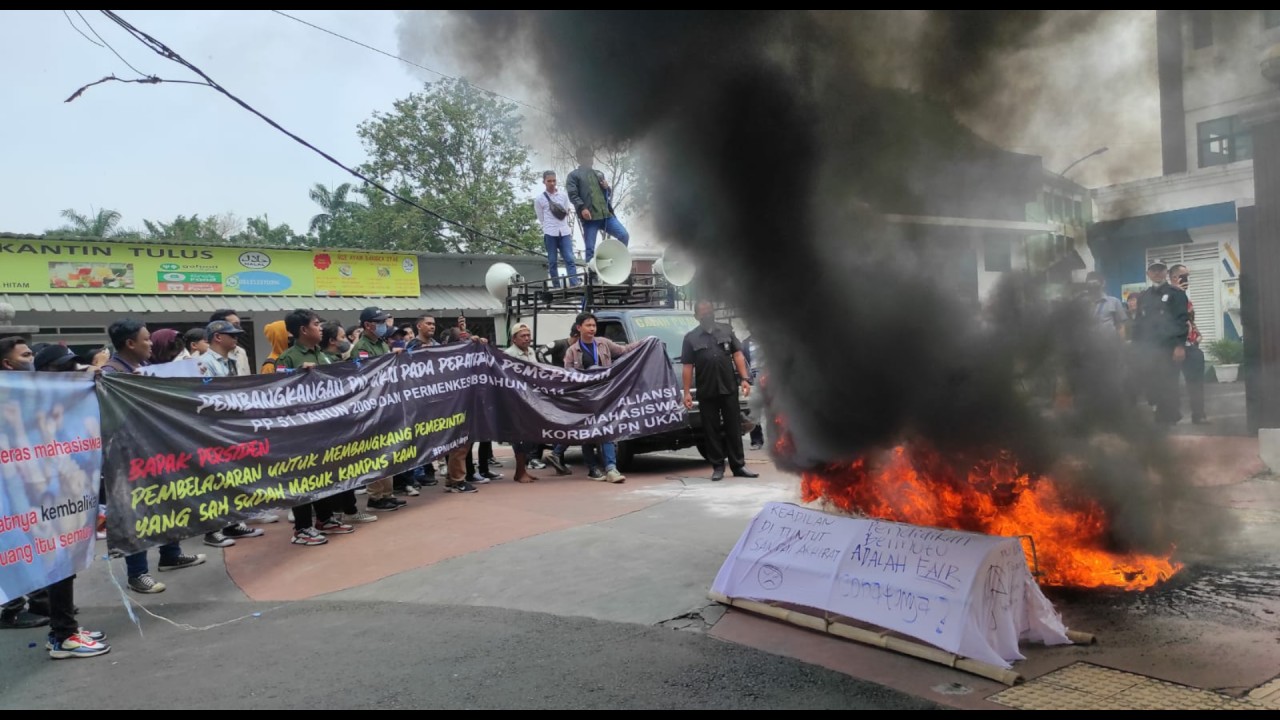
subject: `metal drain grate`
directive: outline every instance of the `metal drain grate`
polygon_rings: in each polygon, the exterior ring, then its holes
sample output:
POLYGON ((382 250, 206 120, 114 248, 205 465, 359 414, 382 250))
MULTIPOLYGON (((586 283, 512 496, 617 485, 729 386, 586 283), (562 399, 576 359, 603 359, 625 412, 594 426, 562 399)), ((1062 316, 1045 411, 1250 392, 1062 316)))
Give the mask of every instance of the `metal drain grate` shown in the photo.
MULTIPOLYGON (((1007 689, 989 697, 991 701, 1017 709, 1042 710, 1147 709, 1185 710, 1270 709, 1277 707, 1255 698, 1239 698, 1082 662, 1078 662, 1027 682, 1007 689)), ((1280 686, 1263 695, 1274 695, 1274 701, 1280 701, 1280 686)))

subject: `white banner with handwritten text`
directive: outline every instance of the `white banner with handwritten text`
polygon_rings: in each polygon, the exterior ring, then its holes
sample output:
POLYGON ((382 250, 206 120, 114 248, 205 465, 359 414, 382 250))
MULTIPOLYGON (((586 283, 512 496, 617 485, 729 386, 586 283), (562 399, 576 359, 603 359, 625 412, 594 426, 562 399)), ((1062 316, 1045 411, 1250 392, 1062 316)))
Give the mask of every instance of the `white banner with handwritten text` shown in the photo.
POLYGON ((833 515, 787 503, 770 503, 756 516, 722 566, 711 589, 727 597, 783 602, 824 610, 910 636, 956 654, 1004 668, 1023 658, 1018 645, 1023 639, 1051 645, 1070 643, 1060 616, 1033 580, 1019 539, 833 515))

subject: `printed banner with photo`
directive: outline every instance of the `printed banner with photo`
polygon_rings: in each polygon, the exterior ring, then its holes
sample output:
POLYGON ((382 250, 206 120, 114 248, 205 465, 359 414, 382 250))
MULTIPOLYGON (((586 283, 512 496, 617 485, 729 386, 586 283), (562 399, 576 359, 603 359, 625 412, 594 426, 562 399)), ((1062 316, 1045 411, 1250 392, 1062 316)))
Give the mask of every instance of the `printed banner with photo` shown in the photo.
POLYGON ((87 568, 94 556, 102 452, 98 405, 92 378, 79 373, 41 373, 9 371, 0 373, 0 572, 0 600, 7 601, 52 584, 87 568))
POLYGON ((126 553, 216 530, 265 508, 288 507, 356 487, 424 464, 455 448, 477 440, 579 444, 632 438, 673 429, 687 423, 674 372, 660 342, 650 339, 636 345, 611 367, 582 372, 524 362, 482 343, 433 347, 407 354, 393 354, 362 362, 344 362, 286 374, 201 379, 106 375, 99 384, 104 430, 104 474, 108 503, 109 545, 126 553))

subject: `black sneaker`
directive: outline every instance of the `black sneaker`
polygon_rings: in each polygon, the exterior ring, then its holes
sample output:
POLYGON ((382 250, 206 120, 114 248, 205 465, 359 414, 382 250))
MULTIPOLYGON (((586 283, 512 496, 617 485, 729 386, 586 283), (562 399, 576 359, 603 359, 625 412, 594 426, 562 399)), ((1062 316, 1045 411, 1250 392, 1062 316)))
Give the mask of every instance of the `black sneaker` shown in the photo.
POLYGON ((604 480, 606 476, 604 472, 597 468, 593 468, 589 470, 588 475, 589 479, 596 480, 604 480))
POLYGON ((503 477, 501 473, 490 471, 481 472, 480 475, 490 481, 499 479, 503 477))
POLYGON ((434 475, 428 475, 419 480, 420 485, 424 487, 429 487, 438 485, 438 481, 434 475))
POLYGON ((557 474, 562 475, 571 474, 562 456, 555 453, 550 453, 544 457, 545 462, 556 470, 557 474))
POLYGON ((170 559, 161 558, 157 566, 158 571, 168 571, 191 567, 203 564, 206 560, 206 556, 202 554, 188 555, 184 554, 170 559))
POLYGON ((474 493, 479 492, 477 488, 469 482, 465 481, 465 480, 457 483, 446 483, 445 488, 445 492, 456 493, 474 493))
POLYGON ((397 498, 392 497, 387 500, 401 507, 408 505, 407 501, 401 500, 397 498))
POLYGON ((226 528, 222 531, 223 535, 230 538, 238 538, 255 537, 263 535, 264 531, 259 528, 250 528, 245 522, 241 522, 226 528))
POLYGON ((216 532, 206 533, 203 540, 204 544, 214 547, 229 547, 235 545, 235 540, 228 537, 221 531, 214 531, 216 532))
POLYGON ((35 614, 23 610, 14 612, 6 611, 0 613, 0 628, 9 629, 28 629, 48 625, 50 621, 48 617, 35 614))
POLYGON ((393 511, 402 508, 403 504, 395 502, 390 498, 385 498, 381 499, 370 499, 367 504, 369 511, 393 511))

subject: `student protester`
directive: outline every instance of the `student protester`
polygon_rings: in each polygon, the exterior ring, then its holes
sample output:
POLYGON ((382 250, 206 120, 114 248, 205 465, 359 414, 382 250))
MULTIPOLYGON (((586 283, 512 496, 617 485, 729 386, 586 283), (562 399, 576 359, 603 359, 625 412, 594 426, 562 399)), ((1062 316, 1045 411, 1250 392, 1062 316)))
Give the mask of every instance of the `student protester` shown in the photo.
MULTIPOLYGON (((113 372, 136 373, 138 369, 149 364, 152 351, 151 334, 142 322, 131 317, 113 322, 107 331, 115 352, 100 370, 105 374, 113 372)), ((129 589, 140 593, 149 594, 163 592, 166 588, 165 584, 157 581, 150 575, 146 550, 125 557, 129 589)), ((177 542, 160 545, 159 550, 160 559, 157 568, 161 571, 169 571, 202 565, 206 560, 205 554, 185 555, 177 542)))
MULTIPOLYGON (((277 368, 295 371, 308 369, 330 364, 329 356, 321 349, 323 334, 323 322, 314 311, 299 309, 288 314, 284 320, 287 331, 295 341, 277 360, 277 368)), ((294 519, 294 532, 290 543, 307 546, 326 545, 329 535, 348 534, 354 531, 354 527, 336 518, 335 513, 338 508, 333 495, 294 506, 292 512, 294 519)))
MULTIPOLYGON (((98 631, 87 630, 79 626, 74 599, 74 583, 76 576, 72 575, 45 588, 48 603, 50 632, 47 637, 45 647, 52 659, 89 658, 108 653, 111 648, 105 641, 105 633, 98 631)), ((80 370, 78 359, 74 352, 62 345, 54 344, 45 347, 34 358, 34 369, 41 372, 76 372, 80 370)), ((50 468, 50 472, 56 472, 56 468, 50 468)))

